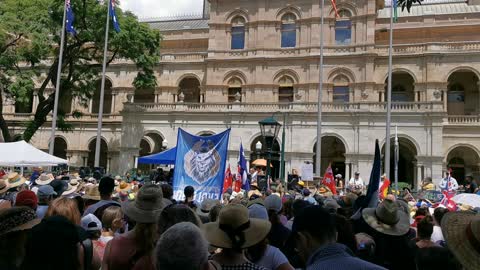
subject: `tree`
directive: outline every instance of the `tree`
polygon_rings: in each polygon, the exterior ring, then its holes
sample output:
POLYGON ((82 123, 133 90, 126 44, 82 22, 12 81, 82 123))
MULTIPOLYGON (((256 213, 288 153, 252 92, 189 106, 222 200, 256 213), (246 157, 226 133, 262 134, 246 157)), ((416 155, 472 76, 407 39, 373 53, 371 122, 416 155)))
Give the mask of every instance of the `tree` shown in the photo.
MULTIPOLYGON (((28 100, 35 89, 38 93, 38 102, 33 119, 26 123, 23 135, 24 140, 29 141, 35 133, 46 121, 54 105, 54 92, 46 95, 47 88, 55 87, 57 71, 64 0, 1 0, 0 5, 0 88, 0 112, 2 108, 2 93, 20 103, 28 100)), ((61 83, 59 98, 76 98, 82 105, 87 106, 88 100, 92 98, 101 74, 107 6, 99 3, 98 0, 72 0, 71 4, 75 17, 74 26, 77 31, 77 36, 66 35, 66 43, 64 48, 61 83)), ((158 31, 150 29, 148 25, 139 22, 132 13, 123 12, 118 7, 116 11, 122 32, 117 33, 110 27, 107 65, 120 58, 129 60, 136 64, 138 72, 133 84, 137 88, 149 88, 157 86, 153 69, 158 60, 161 37, 158 31)), ((59 108, 58 115, 58 128, 62 130, 71 130, 73 126, 65 121, 66 112, 59 108)), ((0 127, 5 141, 11 141, 8 124, 0 114, 0 127)), ((72 112, 73 117, 81 117, 81 112, 72 112)))

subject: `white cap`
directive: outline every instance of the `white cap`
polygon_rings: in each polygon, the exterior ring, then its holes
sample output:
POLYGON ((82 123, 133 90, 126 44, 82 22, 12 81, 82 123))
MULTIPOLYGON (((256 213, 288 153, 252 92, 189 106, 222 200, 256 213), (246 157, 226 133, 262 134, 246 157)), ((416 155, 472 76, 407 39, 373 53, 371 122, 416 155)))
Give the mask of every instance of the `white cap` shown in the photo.
POLYGON ((92 214, 88 214, 81 219, 81 224, 82 228, 88 231, 101 231, 102 229, 102 224, 100 220, 94 215, 92 214))

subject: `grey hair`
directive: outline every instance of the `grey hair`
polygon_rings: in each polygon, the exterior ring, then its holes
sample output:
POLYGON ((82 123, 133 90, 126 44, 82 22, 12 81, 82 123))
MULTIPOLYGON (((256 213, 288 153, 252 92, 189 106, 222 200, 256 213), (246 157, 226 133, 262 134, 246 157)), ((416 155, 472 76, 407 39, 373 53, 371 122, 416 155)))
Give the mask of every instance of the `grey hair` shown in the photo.
POLYGON ((199 228, 191 222, 182 222, 174 225, 164 232, 158 241, 155 253, 156 255, 156 268, 159 270, 176 270, 180 269, 185 270, 199 270, 204 269, 205 264, 208 262, 208 243, 199 228))

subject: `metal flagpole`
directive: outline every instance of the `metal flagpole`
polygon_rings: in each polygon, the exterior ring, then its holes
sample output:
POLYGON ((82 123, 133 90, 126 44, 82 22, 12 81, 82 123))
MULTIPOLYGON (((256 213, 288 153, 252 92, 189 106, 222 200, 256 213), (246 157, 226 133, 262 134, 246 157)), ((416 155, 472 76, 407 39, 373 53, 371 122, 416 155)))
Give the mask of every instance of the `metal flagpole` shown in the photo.
POLYGON ((397 191, 395 195, 398 196, 398 170, 399 154, 399 150, 398 131, 398 126, 395 126, 395 143, 394 148, 395 146, 394 153, 394 168, 395 186, 395 190, 397 191))
POLYGON ((95 157, 95 161, 94 166, 99 168, 100 162, 100 155, 101 137, 104 103, 105 78, 108 45, 110 12, 111 0, 108 0, 107 9, 106 27, 105 36, 104 53, 102 71, 101 87, 100 96, 100 100, 98 118, 97 136, 96 141, 95 157))
POLYGON ((62 69, 63 61, 63 53, 64 49, 65 35, 66 14, 67 4, 64 0, 64 5, 63 18, 61 36, 61 40, 59 52, 59 56, 57 72, 56 85, 53 114, 52 117, 52 124, 49 149, 49 154, 53 156, 54 150, 54 144, 56 128, 57 116, 58 110, 58 106, 60 87, 62 69))
POLYGON ((390 174, 390 138, 391 130, 390 132, 391 124, 391 103, 392 81, 392 62, 393 40, 393 14, 394 12, 393 1, 391 1, 390 27, 389 46, 388 72, 387 98, 387 112, 386 127, 385 150, 385 155, 384 172, 389 178, 390 174))
POLYGON ((286 115, 284 112, 283 117, 283 124, 282 139, 281 158, 281 162, 280 167, 281 165, 280 177, 282 182, 285 186, 286 188, 287 184, 287 180, 285 178, 285 134, 286 119, 286 115))
POLYGON ((321 176, 321 148, 322 126, 322 107, 323 85, 323 77, 324 65, 323 67, 324 57, 324 10, 325 0, 321 0, 321 12, 320 35, 320 51, 319 74, 319 80, 318 97, 318 101, 317 105, 318 109, 317 118, 317 131, 316 154, 316 158, 315 162, 316 168, 316 176, 319 177, 321 176))

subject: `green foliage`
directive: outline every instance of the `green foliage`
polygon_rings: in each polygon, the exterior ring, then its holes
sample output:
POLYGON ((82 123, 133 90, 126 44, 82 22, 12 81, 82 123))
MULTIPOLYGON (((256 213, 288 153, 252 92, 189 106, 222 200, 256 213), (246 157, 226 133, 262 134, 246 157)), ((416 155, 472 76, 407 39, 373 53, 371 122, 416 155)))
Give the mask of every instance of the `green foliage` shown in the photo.
POLYGON ((402 11, 406 8, 409 13, 413 4, 422 4, 423 0, 398 0, 398 6, 401 7, 402 11))
MULTIPOLYGON (((28 142, 37 129, 44 124, 49 113, 53 110, 54 94, 44 95, 47 87, 55 86, 63 12, 64 0, 0 0, 0 89, 18 102, 29 101, 34 89, 38 90, 39 101, 34 118, 26 126, 24 137, 28 142)), ((60 93, 60 98, 76 98, 82 106, 87 106, 98 86, 103 58, 104 37, 107 7, 96 0, 78 0, 71 3, 75 17, 74 26, 78 34, 74 37, 66 33, 66 45, 64 49, 60 93)), ((150 29, 147 24, 139 23, 136 17, 128 12, 123 13, 118 7, 116 11, 122 32, 117 33, 110 26, 108 53, 108 64, 119 58, 135 62, 138 72, 133 84, 137 88, 151 88, 157 85, 153 69, 159 59, 160 35, 158 31, 150 29)), ((59 109, 59 129, 70 130, 74 127, 65 122, 66 114, 59 109)), ((73 112, 73 117, 81 117, 80 112, 73 112)), ((0 116, 0 127, 3 120, 0 116)))

